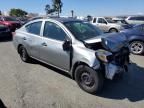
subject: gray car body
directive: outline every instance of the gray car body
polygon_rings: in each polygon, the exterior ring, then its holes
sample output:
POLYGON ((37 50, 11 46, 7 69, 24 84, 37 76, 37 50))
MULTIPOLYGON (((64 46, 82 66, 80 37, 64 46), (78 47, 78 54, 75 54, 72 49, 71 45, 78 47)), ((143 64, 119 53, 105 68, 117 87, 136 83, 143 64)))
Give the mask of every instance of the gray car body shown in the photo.
MULTIPOLYGON (((74 77, 74 71, 77 65, 81 64, 85 64, 95 69, 98 69, 100 65, 98 60, 95 55, 95 51, 90 49, 86 48, 82 42, 77 40, 67 28, 59 21, 52 19, 37 19, 39 20, 32 21, 28 23, 21 28, 17 30, 16 29, 16 33, 13 39, 14 46, 15 46, 17 50, 19 46, 22 45, 25 47, 29 56, 40 61, 53 66, 57 68, 65 71, 69 73, 74 77), (62 47, 64 42, 65 41, 60 41, 43 37, 43 33, 44 25, 46 21, 52 22, 60 26, 64 31, 67 35, 67 37, 72 43, 72 47, 73 49, 72 54, 71 56, 70 51, 64 51, 62 47), (38 21, 42 21, 42 25, 41 29, 40 36, 35 35, 27 32, 25 26, 38 21), (42 44, 46 42, 47 46, 43 46, 42 44), (71 57, 72 56, 74 57, 71 57)), ((100 41, 99 38, 98 41, 100 41)))
MULTIPOLYGON (((17 30, 15 36, 13 36, 13 41, 15 48, 16 46, 17 51, 21 45, 25 47, 27 52, 30 57, 47 64, 55 67, 59 69, 68 72, 74 79, 75 71, 76 67, 80 65, 86 65, 90 67, 95 70, 97 70, 101 68, 101 64, 99 59, 97 58, 96 53, 97 50, 92 50, 94 49, 87 48, 83 42, 76 39, 74 35, 65 27, 63 23, 69 21, 78 21, 74 19, 37 19, 39 20, 35 20, 28 23, 21 28, 17 30), (55 23, 56 24, 66 33, 66 40, 68 40, 71 42, 71 46, 70 50, 66 51, 63 47, 65 40, 61 41, 44 37, 43 34, 45 23, 46 21, 55 23), (40 35, 35 35, 27 32, 26 27, 27 25, 41 21, 42 21, 42 27, 41 25, 40 35)), ((118 34, 108 34, 110 35, 98 36, 92 39, 85 40, 85 42, 89 44, 94 43, 101 43, 103 38, 109 38, 113 43, 114 41, 113 46, 116 44, 117 45, 116 50, 120 50, 122 47, 123 46, 119 47, 120 45, 120 41, 117 41, 124 35, 118 34)), ((117 71, 115 70, 114 74, 107 76, 105 76, 106 78, 111 79, 113 78, 113 75, 116 74, 117 71)), ((124 42, 121 42, 123 45, 124 47, 124 42)), ((117 69, 117 70, 121 67, 116 67, 117 69)))

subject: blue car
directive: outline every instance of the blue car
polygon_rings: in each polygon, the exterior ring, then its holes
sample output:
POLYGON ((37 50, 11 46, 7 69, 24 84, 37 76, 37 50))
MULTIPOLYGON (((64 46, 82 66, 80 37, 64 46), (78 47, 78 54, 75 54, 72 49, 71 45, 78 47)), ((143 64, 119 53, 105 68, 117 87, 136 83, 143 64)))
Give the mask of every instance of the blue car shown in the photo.
POLYGON ((121 32, 125 34, 129 42, 129 46, 131 53, 139 55, 143 53, 144 53, 144 24, 140 25, 137 25, 135 26, 131 29, 129 29, 121 31, 121 32))

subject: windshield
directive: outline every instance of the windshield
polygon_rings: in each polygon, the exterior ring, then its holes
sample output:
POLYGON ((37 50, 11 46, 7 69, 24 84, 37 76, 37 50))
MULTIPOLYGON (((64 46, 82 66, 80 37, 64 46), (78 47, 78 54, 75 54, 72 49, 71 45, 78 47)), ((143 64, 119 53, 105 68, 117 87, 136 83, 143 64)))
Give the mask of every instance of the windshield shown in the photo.
POLYGON ((129 24, 124 20, 120 21, 124 24, 129 24))
POLYGON ((5 17, 5 19, 4 17, 5 21, 18 21, 16 18, 12 17, 5 17))
POLYGON ((87 22, 78 21, 74 21, 72 22, 67 22, 63 24, 71 31, 71 32, 75 37, 76 39, 84 41, 82 40, 85 40, 90 39, 100 35, 103 34, 101 30, 91 24, 87 22))
POLYGON ((117 23, 128 24, 125 20, 113 20, 117 23))

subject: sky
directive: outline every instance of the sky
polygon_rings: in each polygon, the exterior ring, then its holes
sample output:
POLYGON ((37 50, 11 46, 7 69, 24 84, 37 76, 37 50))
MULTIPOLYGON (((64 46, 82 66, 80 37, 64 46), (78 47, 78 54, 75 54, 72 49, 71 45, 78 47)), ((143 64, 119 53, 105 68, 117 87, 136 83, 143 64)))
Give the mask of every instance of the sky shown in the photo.
MULTIPOLYGON (((89 15, 96 16, 109 16, 126 15, 143 14, 144 14, 144 0, 62 0, 63 4, 63 10, 61 15, 66 16, 70 16, 71 14, 71 10, 74 10, 74 14, 77 16, 85 16, 89 15)), ((3 11, 7 11, 11 9, 12 8, 19 8, 24 10, 28 12, 43 14, 45 14, 45 10, 44 9, 46 4, 52 4, 52 0, 0 0, 0 10, 3 11)))

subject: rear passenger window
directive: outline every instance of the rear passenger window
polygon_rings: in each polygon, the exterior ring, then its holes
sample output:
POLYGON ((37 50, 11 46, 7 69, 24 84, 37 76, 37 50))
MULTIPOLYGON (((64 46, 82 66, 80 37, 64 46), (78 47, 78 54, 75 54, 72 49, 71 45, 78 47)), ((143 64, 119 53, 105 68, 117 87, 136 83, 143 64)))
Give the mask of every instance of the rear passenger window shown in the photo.
POLYGON ((37 22, 30 24, 26 26, 26 29, 28 33, 31 33, 36 35, 40 35, 40 33, 42 22, 37 22))
POLYGON ((129 20, 137 20, 136 17, 130 17, 129 20))
POLYGON ((129 18, 129 20, 135 20, 144 21, 144 17, 133 17, 129 18))
POLYGON ((144 17, 139 17, 138 20, 143 21, 144 21, 144 17))
POLYGON ((66 34, 61 27, 54 23, 50 22, 46 22, 45 24, 43 36, 49 38, 57 40, 64 41, 66 36, 66 34))

